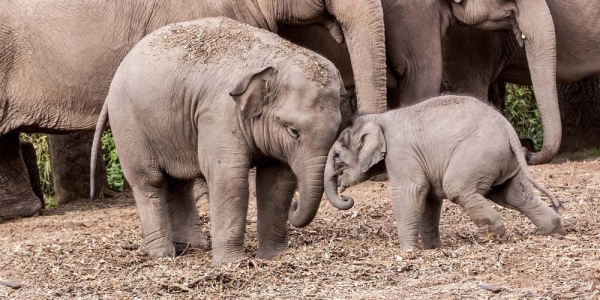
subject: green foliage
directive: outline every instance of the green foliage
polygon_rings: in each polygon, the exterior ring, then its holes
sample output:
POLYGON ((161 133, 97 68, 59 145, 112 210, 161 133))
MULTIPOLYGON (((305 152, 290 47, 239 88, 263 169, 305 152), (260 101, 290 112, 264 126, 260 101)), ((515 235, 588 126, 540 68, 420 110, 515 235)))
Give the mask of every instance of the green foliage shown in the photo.
POLYGON ((600 149, 596 148, 592 148, 590 151, 589 155, 592 156, 600 156, 600 149))
POLYGON ((504 110, 504 114, 513 125, 517 132, 520 138, 528 138, 532 140, 537 151, 540 150, 543 143, 543 131, 541 119, 537 107, 534 95, 530 87, 510 84, 506 84, 506 105, 504 110))
POLYGON ((104 132, 102 139, 103 157, 106 167, 107 174, 108 178, 109 188, 113 190, 119 191, 123 191, 123 173, 120 164, 114 141, 112 136, 112 132, 109 130, 104 132))
POLYGON ((37 160, 37 164, 39 171, 40 175, 41 187, 44 194, 45 201, 46 207, 51 208, 56 207, 56 204, 54 200, 54 196, 53 185, 50 161, 50 157, 48 149, 47 138, 46 134, 21 134, 20 139, 31 142, 33 144, 36 151, 37 160))
MULTIPOLYGON (((50 157, 48 149, 47 136, 44 134, 21 134, 21 139, 32 142, 36 150, 37 158, 37 163, 40 174, 40 178, 42 190, 45 196, 46 207, 52 208, 57 206, 54 200, 54 194, 50 161, 50 157)), ((120 191, 123 189, 123 176, 112 134, 110 130, 104 132, 102 139, 103 157, 107 172, 108 177, 109 189, 120 191)))

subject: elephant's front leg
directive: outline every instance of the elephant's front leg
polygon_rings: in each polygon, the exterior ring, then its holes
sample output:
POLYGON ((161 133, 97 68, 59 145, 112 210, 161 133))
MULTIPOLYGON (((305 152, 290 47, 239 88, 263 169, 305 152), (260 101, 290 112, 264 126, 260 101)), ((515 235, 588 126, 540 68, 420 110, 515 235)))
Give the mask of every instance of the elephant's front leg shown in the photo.
POLYGON ((288 213, 297 183, 296 178, 291 169, 287 165, 277 162, 272 164, 259 166, 257 168, 256 182, 257 206, 257 224, 258 246, 257 257, 265 259, 274 259, 287 249, 287 229, 288 213))
POLYGON ((225 263, 237 261, 246 257, 243 245, 244 239, 249 194, 248 187, 248 166, 242 163, 235 166, 228 166, 221 164, 215 167, 207 178, 210 194, 210 199, 211 235, 213 254, 213 265, 219 265, 225 263))
MULTIPOLYGON (((401 175, 402 181, 392 180, 392 195, 393 209, 400 241, 401 248, 407 250, 416 250, 418 243, 418 236, 422 218, 425 208, 425 202, 428 191, 428 186, 420 180, 414 181, 409 179, 411 175, 401 175)), ((395 174, 393 171, 389 174, 395 174)))
POLYGON ((430 195, 426 198, 426 202, 423 216, 421 220, 420 229, 420 234, 423 244, 424 249, 435 249, 442 247, 440 235, 439 226, 442 204, 443 204, 442 200, 434 196, 430 195))

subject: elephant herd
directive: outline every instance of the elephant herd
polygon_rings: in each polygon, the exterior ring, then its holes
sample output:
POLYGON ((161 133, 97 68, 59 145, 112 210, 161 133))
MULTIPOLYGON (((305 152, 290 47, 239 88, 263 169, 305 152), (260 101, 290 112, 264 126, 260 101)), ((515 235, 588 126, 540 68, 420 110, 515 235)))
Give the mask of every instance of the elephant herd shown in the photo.
MULTIPOLYGON (((99 134, 109 120, 127 180, 132 186, 141 219, 146 251, 153 256, 174 255, 184 246, 213 247, 213 263, 237 260, 244 255, 243 240, 248 200, 248 168, 256 167, 259 257, 274 258, 287 248, 287 221, 299 227, 308 225, 315 216, 324 190, 335 206, 348 209, 353 201, 337 196, 337 186, 348 187, 376 173, 387 172, 391 181, 395 214, 403 248, 413 248, 420 234, 426 248, 439 247, 439 206, 444 197, 460 205, 482 232, 501 235, 505 227, 484 199, 524 212, 544 233, 566 234, 557 215, 532 194, 531 184, 545 191, 528 173, 524 160, 533 165, 548 162, 557 154, 561 140, 561 125, 556 82, 571 82, 600 71, 600 4, 586 1, 530 0, 255 0, 159 0, 91 1, 25 0, 0 3, 0 219, 35 216, 43 207, 21 153, 20 132, 58 134, 96 130, 91 160, 94 171, 99 134), (523 155, 512 128, 492 109, 468 97, 436 97, 442 93, 469 95, 486 104, 496 81, 532 84, 545 131, 542 150, 523 155), (205 179, 210 192, 211 244, 201 230, 193 196, 193 179, 205 179), (358 115, 364 115, 340 133, 340 99, 348 90, 356 90, 358 115), (467 135, 490 149, 463 146, 467 135), (438 145, 444 145, 451 154, 445 160, 438 145), (297 187, 301 196, 296 203, 291 200, 297 187), (432 131, 425 139, 412 132, 432 131), (481 143, 482 136, 496 141, 481 143), (495 153, 478 159, 480 153, 495 153), (366 160, 367 150, 375 153, 366 160)), ((549 194, 557 211, 562 206, 549 194)), ((91 153, 75 153, 87 159, 91 153)))

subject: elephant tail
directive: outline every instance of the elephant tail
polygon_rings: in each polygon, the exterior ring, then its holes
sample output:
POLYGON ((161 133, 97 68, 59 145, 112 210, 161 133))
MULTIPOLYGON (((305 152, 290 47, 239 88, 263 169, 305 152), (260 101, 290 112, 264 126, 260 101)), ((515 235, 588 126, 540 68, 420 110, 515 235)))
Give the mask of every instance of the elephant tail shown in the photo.
POLYGON ((92 145, 91 150, 90 175, 90 201, 94 201, 93 200, 96 194, 95 177, 95 173, 97 161, 97 156, 98 152, 101 147, 101 139, 104 128, 108 120, 108 103, 106 100, 102 108, 96 127, 92 145))
POLYGON ((565 209, 562 203, 558 200, 556 198, 544 185, 536 181, 533 177, 528 168, 527 162, 525 156, 527 152, 526 148, 522 147, 520 140, 516 132, 508 120, 504 119, 509 137, 510 146, 516 157, 518 161, 519 165, 525 176, 531 183, 535 187, 542 192, 551 200, 554 210, 559 213, 564 211, 565 209))

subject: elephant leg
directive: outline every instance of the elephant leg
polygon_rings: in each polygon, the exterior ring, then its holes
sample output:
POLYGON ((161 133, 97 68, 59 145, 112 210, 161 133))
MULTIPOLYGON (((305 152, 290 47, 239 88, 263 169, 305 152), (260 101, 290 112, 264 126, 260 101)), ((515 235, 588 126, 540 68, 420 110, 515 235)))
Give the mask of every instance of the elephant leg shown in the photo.
POLYGON ((195 201, 199 202, 204 201, 209 202, 209 197, 208 186, 206 181, 204 177, 200 177, 195 180, 193 190, 193 196, 195 200, 195 201))
MULTIPOLYGON (((48 142, 53 178, 53 183, 55 194, 55 199, 57 204, 67 203, 77 199, 85 198, 89 197, 90 166, 90 160, 91 146, 94 132, 76 132, 76 133, 57 135, 48 135, 48 142)), ((96 183, 97 190, 102 191, 108 189, 107 175, 105 167, 103 163, 98 163, 96 170, 96 183)), ((98 152, 98 161, 103 162, 102 153, 98 152)))
POLYGON ((212 170, 207 178, 211 198, 210 202, 211 234, 213 254, 213 266, 236 261, 246 257, 245 251, 243 246, 248 206, 248 199, 249 195, 248 186, 248 166, 228 166, 221 164, 218 169, 212 170))
POLYGON ((537 227, 542 235, 554 234, 565 235, 566 233, 559 216, 555 211, 537 197, 534 192, 531 184, 526 178, 521 169, 515 176, 499 186, 493 188, 488 194, 489 199, 505 207, 516 210, 526 215, 537 227))
POLYGON ((159 171, 147 172, 136 172, 137 178, 130 182, 133 184, 132 188, 141 221, 145 252, 152 257, 174 256, 176 252, 173 246, 171 219, 169 218, 168 199, 170 198, 168 186, 163 174, 159 171))
POLYGON ((420 177, 415 173, 410 175, 406 174, 402 174, 399 178, 404 179, 400 183, 393 179, 397 173, 390 169, 390 174, 394 174, 392 180, 391 187, 392 201, 394 214, 397 226, 397 230, 400 241, 401 248, 407 250, 416 250, 418 245, 418 236, 421 222, 425 209, 425 205, 429 187, 426 180, 416 180, 420 177), (408 178, 412 180, 405 180, 408 178))
POLYGON ((42 204, 42 208, 44 208, 44 195, 42 190, 40 177, 39 170, 37 163, 37 157, 35 148, 31 142, 24 141, 20 141, 20 145, 21 153, 22 157, 27 169, 28 174, 32 189, 34 193, 40 200, 42 204))
POLYGON ((172 231, 173 245, 175 246, 177 253, 181 253, 185 248, 189 247, 200 248, 206 250, 210 250, 210 244, 205 234, 202 230, 202 223, 196 205, 194 198, 194 181, 190 180, 182 180, 170 179, 168 185, 168 191, 167 208, 173 232, 172 231))
POLYGON ((448 195, 452 199, 456 199, 452 202, 456 202, 477 226, 480 236, 491 236, 502 237, 505 233, 505 227, 501 218, 497 211, 489 204, 486 198, 482 195, 475 192, 470 193, 465 193, 455 198, 448 195))
POLYGON ((274 259, 288 249, 287 240, 287 229, 288 213, 297 184, 296 178, 293 172, 287 165, 278 162, 271 164, 258 166, 256 175, 257 217, 258 250, 255 257, 266 259, 274 259))
POLYGON ((432 195, 429 195, 426 200, 425 205, 424 212, 421 220, 419 232, 422 240, 424 249, 434 249, 441 248, 442 246, 440 235, 439 225, 442 205, 443 204, 442 200, 432 195))
POLYGON ((0 219, 8 219, 18 217, 27 217, 37 215, 42 207, 41 201, 32 190, 27 169, 22 159, 19 141, 19 133, 15 132, 0 136, 0 219))

